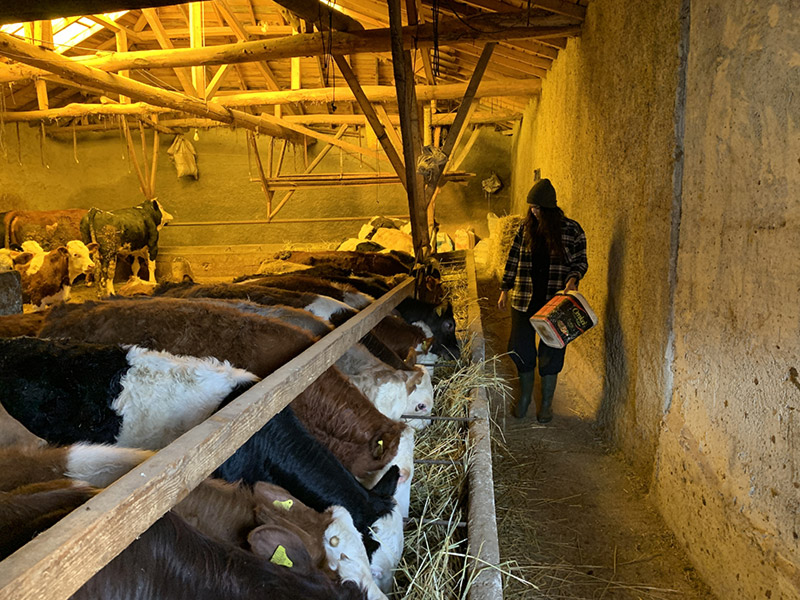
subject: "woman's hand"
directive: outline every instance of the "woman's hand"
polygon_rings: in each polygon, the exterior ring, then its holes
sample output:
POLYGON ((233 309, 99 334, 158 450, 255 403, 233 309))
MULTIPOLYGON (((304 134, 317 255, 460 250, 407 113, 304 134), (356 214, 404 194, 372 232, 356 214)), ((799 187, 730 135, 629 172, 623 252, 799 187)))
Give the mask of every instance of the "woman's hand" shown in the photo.
POLYGON ((505 310, 507 306, 507 296, 508 294, 506 290, 501 291, 497 304, 499 310, 505 310))
POLYGON ((575 277, 571 277, 566 283, 565 287, 565 291, 567 292, 572 291, 577 291, 578 287, 576 278, 575 277))

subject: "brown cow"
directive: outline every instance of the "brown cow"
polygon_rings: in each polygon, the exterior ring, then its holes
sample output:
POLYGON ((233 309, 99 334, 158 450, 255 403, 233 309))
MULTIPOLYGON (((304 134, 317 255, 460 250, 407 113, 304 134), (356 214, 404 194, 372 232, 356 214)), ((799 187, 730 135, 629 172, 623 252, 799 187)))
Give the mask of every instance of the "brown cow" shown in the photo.
MULTIPOLYGON (((265 377, 313 344, 317 338, 302 330, 274 319, 243 313, 235 309, 198 301, 189 302, 171 298, 152 298, 143 300, 124 299, 107 302, 91 302, 54 307, 48 314, 39 336, 56 338, 63 337, 95 343, 123 343, 192 356, 212 356, 265 377)), ((383 467, 395 456, 404 424, 385 418, 336 368, 330 368, 294 400, 292 406, 306 426, 354 474, 371 472, 383 467)))
POLYGON ((319 251, 315 252, 301 251, 285 251, 275 255, 275 259, 313 266, 324 265, 330 265, 358 272, 365 272, 378 274, 386 276, 409 273, 410 267, 394 255, 374 252, 339 251, 319 251))
POLYGON ((40 308, 69 298, 70 290, 69 252, 66 247, 61 246, 56 249, 46 253, 41 267, 31 275, 27 264, 15 264, 14 268, 20 273, 23 297, 23 302, 32 304, 40 308))
POLYGON ((87 213, 87 209, 67 209, 47 211, 8 211, 4 216, 5 234, 4 245, 9 248, 15 245, 21 245, 23 241, 32 240, 38 242, 45 251, 53 250, 60 246, 65 246, 69 240, 81 240, 80 225, 81 220, 87 213))

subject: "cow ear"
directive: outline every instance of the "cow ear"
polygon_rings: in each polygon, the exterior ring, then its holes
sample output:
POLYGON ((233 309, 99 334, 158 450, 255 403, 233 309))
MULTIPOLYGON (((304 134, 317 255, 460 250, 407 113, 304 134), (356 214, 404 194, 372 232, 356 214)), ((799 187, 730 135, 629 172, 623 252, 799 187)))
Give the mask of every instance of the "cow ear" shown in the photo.
POLYGON ((29 252, 21 252, 12 258, 14 265, 23 265, 31 261, 34 257, 33 253, 29 252))
POLYGON ((69 256, 69 252, 67 248, 65 246, 61 246, 56 249, 56 251, 59 253, 65 256, 69 256))
POLYGON ((248 536, 248 542, 253 553, 261 557, 285 568, 290 568, 301 574, 310 574, 312 567, 312 560, 300 538, 294 533, 285 529, 269 525, 262 525, 251 531, 248 536))
POLYGON ((437 305, 434 310, 437 316, 440 317, 444 314, 447 308, 447 303, 446 301, 437 305))
POLYGON ((99 250, 99 243, 95 242, 92 242, 87 245, 88 250, 91 252, 95 252, 99 250))

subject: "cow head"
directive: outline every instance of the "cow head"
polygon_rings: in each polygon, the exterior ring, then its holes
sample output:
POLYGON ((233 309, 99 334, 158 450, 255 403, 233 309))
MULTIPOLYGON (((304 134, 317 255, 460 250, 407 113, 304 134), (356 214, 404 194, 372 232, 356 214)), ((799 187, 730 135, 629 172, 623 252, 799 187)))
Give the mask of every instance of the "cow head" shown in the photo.
POLYGON ((165 210, 163 206, 156 198, 149 201, 152 203, 152 209, 156 216, 155 220, 158 230, 170 223, 173 219, 173 216, 165 210))
POLYGON ((69 255, 69 277, 70 285, 79 275, 91 273, 96 266, 92 258, 92 254, 96 254, 99 249, 99 244, 94 242, 87 245, 78 240, 72 240, 67 243, 66 248, 69 255))

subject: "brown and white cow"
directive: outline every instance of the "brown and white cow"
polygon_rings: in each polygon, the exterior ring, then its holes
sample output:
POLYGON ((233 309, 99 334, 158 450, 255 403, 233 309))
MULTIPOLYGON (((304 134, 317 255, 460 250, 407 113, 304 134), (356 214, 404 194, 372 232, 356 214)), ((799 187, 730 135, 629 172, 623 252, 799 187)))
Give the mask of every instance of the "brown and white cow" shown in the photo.
POLYGON ((65 209, 48 211, 19 211, 15 210, 5 213, 4 218, 5 237, 3 241, 5 247, 21 246, 23 242, 29 240, 36 241, 46 252, 61 246, 65 246, 69 240, 81 239, 80 228, 81 219, 87 214, 87 209, 65 209))

